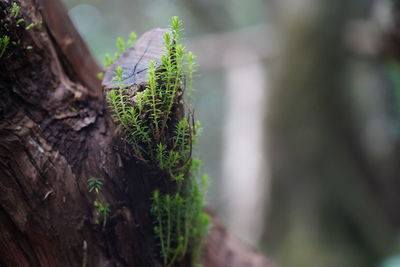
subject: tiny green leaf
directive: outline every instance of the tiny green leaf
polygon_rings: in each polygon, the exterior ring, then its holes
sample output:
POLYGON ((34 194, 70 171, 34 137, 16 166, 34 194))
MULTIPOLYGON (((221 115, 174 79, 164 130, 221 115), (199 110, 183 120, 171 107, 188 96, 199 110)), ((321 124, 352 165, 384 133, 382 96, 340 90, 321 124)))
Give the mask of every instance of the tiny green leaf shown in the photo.
POLYGON ((35 27, 37 25, 35 23, 31 23, 24 29, 29 30, 35 27))

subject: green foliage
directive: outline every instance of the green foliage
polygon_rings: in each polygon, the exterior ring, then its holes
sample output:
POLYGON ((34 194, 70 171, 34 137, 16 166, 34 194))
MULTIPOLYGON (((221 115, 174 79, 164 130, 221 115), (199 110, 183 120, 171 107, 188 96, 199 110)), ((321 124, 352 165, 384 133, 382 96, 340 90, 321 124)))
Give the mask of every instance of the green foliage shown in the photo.
POLYGON ((15 19, 16 18, 18 17, 20 9, 20 6, 16 3, 14 2, 11 7, 10 12, 9 10, 9 15, 10 17, 15 19))
POLYGON ((37 25, 35 23, 31 23, 27 26, 26 27, 26 28, 24 29, 29 30, 35 27, 37 25))
MULTIPOLYGON (((99 198, 100 193, 101 193, 103 185, 104 185, 103 181, 100 178, 92 177, 88 179, 88 186, 89 192, 93 192, 96 194, 96 198, 93 203, 93 205, 96 209, 97 216, 101 218, 103 229, 106 225, 111 212, 109 203, 101 201, 99 198)), ((100 224, 100 220, 96 218, 96 224, 100 224)))
MULTIPOLYGON (((185 91, 192 91, 192 80, 196 65, 194 55, 186 50, 180 42, 182 34, 182 22, 176 17, 172 17, 170 31, 163 35, 164 52, 161 58, 161 64, 157 65, 154 61, 149 62, 147 85, 145 89, 135 93, 133 99, 129 88, 123 83, 125 75, 121 67, 116 67, 113 81, 116 88, 108 92, 108 102, 115 121, 122 126, 131 145, 134 156, 145 164, 170 177, 171 186, 154 191, 152 196, 153 204, 151 211, 154 219, 154 231, 160 247, 160 253, 164 266, 171 266, 189 254, 193 265, 198 261, 204 238, 207 232, 210 219, 208 215, 203 212, 204 198, 208 182, 208 177, 200 174, 201 160, 192 157, 192 148, 200 131, 200 122, 194 122, 192 113, 177 115, 177 110, 182 110, 188 105, 184 103, 182 96, 185 91)), ((121 39, 117 42, 121 52, 124 47, 121 39)))
POLYGON ((126 51, 126 48, 128 48, 132 46, 136 43, 137 37, 136 33, 132 32, 131 32, 127 41, 125 42, 122 38, 118 37, 116 40, 116 45, 118 50, 112 56, 108 53, 107 52, 104 56, 104 66, 107 67, 111 66, 114 62, 120 58, 122 54, 126 51))
MULTIPOLYGON (((96 200, 94 201, 94 205, 96 208, 96 210, 98 214, 102 219, 102 224, 103 228, 106 226, 107 222, 109 216, 111 211, 108 203, 104 203, 100 201, 96 200)), ((101 223, 97 220, 96 223, 99 224, 101 223)))
MULTIPOLYGON (((204 203, 203 200, 208 183, 208 176, 203 175, 203 180, 199 183, 194 179, 189 179, 188 184, 179 193, 171 194, 163 194, 158 191, 154 192, 152 198, 153 202, 152 213, 155 220, 155 233, 159 240, 160 244, 161 254, 164 266, 170 266, 182 259, 190 250, 191 254, 192 266, 196 263, 200 257, 201 249, 207 234, 210 218, 203 210, 204 203)), ((200 160, 196 159, 192 164, 198 164, 200 160)))
POLYGON ((129 36, 129 40, 128 38, 126 45, 129 47, 131 47, 136 43, 137 37, 137 36, 135 32, 131 32, 129 36))
POLYGON ((19 25, 25 21, 23 18, 21 18, 16 21, 16 26, 19 27, 19 25))
POLYGON ((95 191, 97 195, 101 190, 103 185, 103 181, 101 179, 93 177, 92 177, 88 179, 88 182, 89 192, 95 191))
POLYGON ((0 38, 0 59, 3 56, 8 46, 10 41, 10 37, 6 35, 5 35, 0 38))
POLYGON ((187 73, 188 73, 187 77, 185 81, 186 82, 187 94, 189 102, 192 102, 193 92, 194 90, 192 85, 193 79, 193 74, 196 70, 197 66, 196 61, 196 57, 193 53, 189 51, 187 54, 187 63, 188 61, 187 68, 187 73))
POLYGON ((104 73, 102 72, 100 72, 96 74, 96 77, 101 81, 102 81, 104 77, 104 73))
POLYGON ((31 23, 27 26, 26 27, 25 29, 28 30, 32 29, 37 26, 41 26, 44 24, 42 23, 44 22, 40 21, 36 23, 31 23))
POLYGON ((16 46, 20 44, 20 40, 14 40, 10 39, 16 37, 16 30, 13 24, 17 27, 19 27, 22 22, 23 24, 24 20, 24 19, 19 17, 21 17, 21 8, 16 2, 12 2, 6 13, 9 19, 1 22, 4 24, 1 30, 0 43, 0 58, 2 58, 5 54, 6 50, 10 49, 10 44, 16 46))
MULTIPOLYGON (((8 15, 10 18, 17 19, 19 16, 21 7, 16 3, 14 1, 9 11, 8 15)), ((19 27, 19 25, 25 21, 23 18, 19 18, 20 19, 16 20, 16 26, 19 27)))

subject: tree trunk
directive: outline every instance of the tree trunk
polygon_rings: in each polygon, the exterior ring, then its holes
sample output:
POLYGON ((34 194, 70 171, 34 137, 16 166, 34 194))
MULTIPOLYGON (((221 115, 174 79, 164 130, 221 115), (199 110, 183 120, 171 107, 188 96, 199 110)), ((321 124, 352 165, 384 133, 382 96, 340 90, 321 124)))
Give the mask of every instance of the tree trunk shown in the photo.
MULTIPOLYGON (((379 111, 387 109, 378 99, 387 93, 382 79, 384 67, 380 58, 370 56, 362 58, 349 49, 344 36, 349 37, 349 25, 361 17, 365 19, 373 1, 316 1, 300 1, 295 12, 288 11, 281 24, 285 31, 282 62, 269 98, 268 123, 269 130, 268 143, 272 175, 271 207, 264 238, 269 253, 283 266, 339 266, 343 267, 374 266, 395 249, 397 242, 395 238, 399 223, 399 204, 398 154, 391 148, 383 155, 372 155, 365 141, 365 127, 361 126, 360 109, 356 100, 367 102, 360 95, 377 98, 369 102, 370 108, 362 111, 368 120, 372 120, 378 106, 379 111), (361 86, 353 81, 359 77, 363 73, 361 86), (353 96, 358 89, 358 100, 353 96)), ((390 143, 387 124, 377 131, 386 138, 385 144, 390 143)), ((392 41, 383 44, 394 45, 392 51, 398 53, 398 45, 392 41)), ((369 143, 378 144, 377 138, 369 143)), ((382 121, 385 114, 379 117, 382 121)))
MULTIPOLYGON (((58 0, 21 0, 17 2, 22 8, 16 17, 10 15, 11 1, 0 0, 0 38, 6 35, 10 37, 10 43, 0 59, 0 266, 161 266, 158 248, 153 238, 149 209, 150 193, 156 183, 162 183, 162 177, 155 176, 134 160, 117 149, 124 146, 117 127, 113 123, 107 110, 102 87, 95 74, 101 71, 68 17, 65 9, 58 0), (88 192, 87 181, 90 177, 102 178, 105 184, 100 197, 111 204, 112 211, 108 223, 103 227, 95 223, 94 196, 88 192), (16 22, 20 18, 24 18, 24 22, 16 22)), ((270 266, 265 259, 233 239, 215 222, 211 229, 204 253, 203 262, 205 266, 270 266)))

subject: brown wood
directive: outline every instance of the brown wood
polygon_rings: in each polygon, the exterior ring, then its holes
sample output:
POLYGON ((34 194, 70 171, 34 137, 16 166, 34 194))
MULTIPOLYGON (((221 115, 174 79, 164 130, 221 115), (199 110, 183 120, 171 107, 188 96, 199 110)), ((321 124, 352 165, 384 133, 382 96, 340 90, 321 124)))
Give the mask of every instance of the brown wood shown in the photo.
MULTIPOLYGON (((64 8, 58 0, 20 0, 21 12, 26 24, 16 28, 15 22, 6 15, 11 3, 6 0, 0 0, 0 34, 9 34, 16 45, 11 45, 0 60, 0 266, 22 267, 31 266, 160 266, 157 246, 153 240, 151 220, 149 216, 150 192, 162 182, 162 177, 153 173, 116 149, 124 145, 119 132, 113 123, 107 110, 100 82, 94 78, 100 69, 67 16, 64 8), (100 198, 111 204, 112 215, 105 228, 95 224, 93 205, 94 196, 87 191, 87 179, 91 177, 101 178, 106 182, 100 198), (25 25, 43 21, 43 25, 25 31, 25 25)), ((212 230, 207 246, 205 260, 206 266, 268 266, 243 263, 243 258, 262 257, 253 255, 245 246, 232 246, 237 241, 230 241, 225 253, 215 253, 225 248, 225 240, 231 240, 221 227, 212 230), (216 243, 220 250, 211 249, 216 243)), ((136 49, 140 50, 140 42, 136 49)))

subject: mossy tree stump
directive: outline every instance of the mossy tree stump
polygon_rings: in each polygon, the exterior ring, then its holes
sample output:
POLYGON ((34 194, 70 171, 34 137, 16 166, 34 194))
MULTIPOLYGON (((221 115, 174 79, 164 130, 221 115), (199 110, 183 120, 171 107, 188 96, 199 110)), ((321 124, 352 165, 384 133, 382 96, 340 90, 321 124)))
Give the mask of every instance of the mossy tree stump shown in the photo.
MULTIPOLYGON (((59 0, 21 0, 16 2, 21 8, 16 18, 11 18, 9 12, 13 2, 6 0, 0 0, 0 34, 10 36, 10 44, 0 59, 0 257, 0 266, 161 266, 156 244, 152 236, 152 226, 149 211, 149 192, 164 179, 125 154, 124 145, 120 130, 113 122, 107 109, 103 89, 96 75, 101 70, 72 24, 59 0), (101 197, 111 204, 111 215, 105 227, 95 224, 94 219, 93 195, 88 192, 87 181, 89 177, 99 177, 105 182, 101 197)), ((216 223, 210 232, 203 259, 204 266, 267 266, 265 259, 228 236, 216 223)), ((138 84, 140 75, 134 78, 138 84)))

